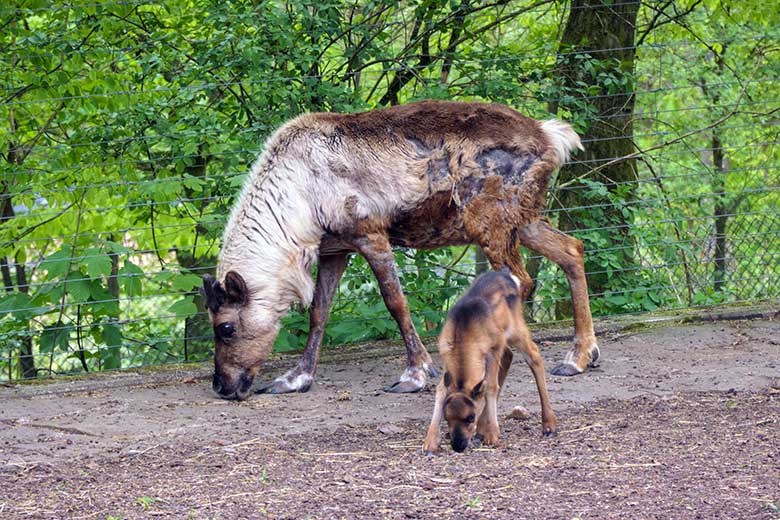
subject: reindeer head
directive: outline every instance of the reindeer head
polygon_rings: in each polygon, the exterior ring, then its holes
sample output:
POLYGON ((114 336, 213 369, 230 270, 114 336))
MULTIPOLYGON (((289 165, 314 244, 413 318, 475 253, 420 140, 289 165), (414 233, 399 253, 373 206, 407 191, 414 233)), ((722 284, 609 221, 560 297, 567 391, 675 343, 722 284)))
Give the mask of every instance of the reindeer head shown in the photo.
POLYGON ((270 351, 279 329, 278 321, 274 320, 262 321, 262 314, 251 308, 251 301, 249 291, 243 277, 235 271, 229 271, 221 283, 210 275, 204 276, 202 294, 204 295, 214 333, 215 349, 215 370, 213 378, 213 389, 221 398, 244 400, 248 395, 255 375, 270 351))
POLYGON ((485 407, 484 379, 466 391, 464 384, 453 385, 452 377, 448 371, 444 376, 444 382, 447 387, 447 396, 444 402, 444 417, 447 423, 453 450, 457 452, 463 452, 469 445, 476 432, 478 421, 485 407))

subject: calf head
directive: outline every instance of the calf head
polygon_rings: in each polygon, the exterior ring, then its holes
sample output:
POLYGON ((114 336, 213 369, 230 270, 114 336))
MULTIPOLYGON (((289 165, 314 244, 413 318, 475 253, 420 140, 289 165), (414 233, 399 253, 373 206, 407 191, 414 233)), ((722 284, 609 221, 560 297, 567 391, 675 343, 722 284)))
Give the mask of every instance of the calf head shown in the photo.
POLYGON ((256 309, 250 309, 250 293, 242 276, 234 271, 229 271, 221 283, 210 275, 204 276, 202 292, 205 298, 214 334, 215 350, 215 370, 213 378, 213 389, 221 398, 244 400, 248 395, 255 375, 270 351, 278 331, 278 323, 264 324, 258 320, 256 309))
POLYGON ((448 426, 452 449, 457 452, 462 452, 467 448, 477 432, 477 425, 485 406, 484 379, 469 389, 465 389, 463 384, 457 385, 457 389, 453 387, 451 375, 447 372, 444 377, 445 384, 448 388, 448 394, 444 402, 444 417, 448 426))

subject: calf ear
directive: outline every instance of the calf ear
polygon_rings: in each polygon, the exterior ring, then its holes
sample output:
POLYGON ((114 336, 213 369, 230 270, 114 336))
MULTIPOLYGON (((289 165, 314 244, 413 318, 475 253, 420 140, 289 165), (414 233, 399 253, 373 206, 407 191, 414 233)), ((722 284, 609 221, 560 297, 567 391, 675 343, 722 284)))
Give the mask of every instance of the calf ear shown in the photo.
POLYGON ((483 389, 484 385, 483 386, 484 380, 482 380, 473 388, 470 395, 472 399, 477 399, 478 395, 479 396, 483 389))
POLYGON ((248 291, 247 286, 242 276, 238 273, 234 271, 230 271, 225 275, 224 285, 228 303, 243 305, 247 303, 248 299, 248 291))
POLYGON ((205 306, 213 312, 216 313, 225 302, 226 296, 225 292, 218 281, 212 275, 205 275, 203 278, 203 286, 201 289, 201 293, 204 297, 206 301, 205 306))

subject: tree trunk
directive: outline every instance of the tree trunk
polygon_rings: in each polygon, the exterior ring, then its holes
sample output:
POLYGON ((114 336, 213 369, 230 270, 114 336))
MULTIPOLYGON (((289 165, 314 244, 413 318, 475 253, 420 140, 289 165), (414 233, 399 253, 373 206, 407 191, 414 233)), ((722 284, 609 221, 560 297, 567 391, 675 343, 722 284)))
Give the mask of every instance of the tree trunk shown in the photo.
MULTIPOLYGON (((19 363, 20 371, 23 379, 32 378, 36 377, 37 373, 35 365, 32 336, 29 330, 27 334, 22 340, 20 352, 19 363)), ((17 256, 14 266, 16 273, 17 290, 22 293, 29 294, 29 285, 27 280, 26 269, 24 263, 20 262, 17 256)))
MULTIPOLYGON (((579 116, 587 116, 586 128, 579 128, 586 152, 576 155, 576 162, 562 169, 559 176, 561 183, 584 177, 604 183, 610 193, 614 194, 619 186, 621 197, 631 201, 634 197, 634 185, 630 182, 636 180, 636 160, 626 160, 601 169, 596 172, 591 171, 612 160, 634 152, 632 123, 635 100, 633 87, 635 51, 634 46, 637 14, 640 2, 608 2, 593 0, 572 0, 569 16, 559 47, 560 55, 556 69, 561 86, 561 93, 571 96, 565 101, 557 100, 551 102, 549 108, 554 114, 563 108, 571 113, 574 120, 579 116)), ((594 225, 609 228, 601 232, 608 235, 611 248, 618 247, 609 254, 618 254, 618 261, 623 268, 633 264, 633 248, 627 233, 629 222, 608 197, 585 199, 582 189, 558 191, 557 198, 560 207, 558 226, 563 230, 585 229, 594 225)), ((590 291, 597 296, 606 289, 609 279, 605 274, 588 276, 590 291)), ((556 305, 558 317, 570 315, 570 301, 556 305)), ((585 255, 597 270, 604 270, 599 254, 585 255)))
POLYGON ((729 210, 725 192, 725 168, 722 146, 716 130, 712 138, 712 147, 714 172, 712 185, 714 194, 715 241, 714 254, 713 287, 714 291, 722 291, 725 285, 727 244, 726 226, 727 226, 729 210))
MULTIPOLYGON (((36 371, 34 359, 32 336, 29 333, 21 339, 21 345, 19 355, 19 368, 22 378, 31 378, 36 376, 36 371)), ((26 273, 26 268, 23 262, 18 262, 18 253, 14 262, 14 267, 16 278, 16 290, 25 294, 29 294, 29 286, 26 273)), ((11 292, 14 288, 14 282, 11 275, 8 259, 4 257, 1 265, 3 282, 6 292, 11 292)), ((2 215, 2 220, 6 221, 15 217, 12 198, 8 197, 3 205, 0 215, 2 215)), ((2 195, 6 195, 8 191, 6 185, 3 185, 2 195)), ((12 358, 12 353, 9 349, 8 355, 12 358)), ((14 157, 9 153, 10 158, 14 157)))
MULTIPOLYGON (((713 212, 715 227, 713 269, 713 291, 722 291, 725 284, 726 269, 727 239, 726 231, 729 215, 737 207, 731 208, 726 192, 726 177, 725 172, 729 169, 724 155, 719 130, 715 128, 712 135, 711 148, 713 172, 711 184, 714 199, 713 212)), ((713 106, 717 106, 720 102, 720 95, 717 90, 710 91, 705 80, 701 79, 701 86, 704 94, 711 98, 713 106)), ((728 46, 724 43, 719 54, 715 55, 718 77, 722 76, 725 66, 724 56, 728 46)))
MULTIPOLYGON (((201 355, 211 352, 213 347, 211 326, 205 307, 205 300, 198 291, 193 298, 197 311, 197 315, 189 316, 185 319, 184 348, 184 361, 197 360, 203 359, 201 355)), ((204 265, 214 265, 217 259, 213 257, 202 257, 196 258, 191 254, 178 251, 177 258, 179 266, 200 274, 215 274, 214 269, 207 272, 198 268, 204 265)))

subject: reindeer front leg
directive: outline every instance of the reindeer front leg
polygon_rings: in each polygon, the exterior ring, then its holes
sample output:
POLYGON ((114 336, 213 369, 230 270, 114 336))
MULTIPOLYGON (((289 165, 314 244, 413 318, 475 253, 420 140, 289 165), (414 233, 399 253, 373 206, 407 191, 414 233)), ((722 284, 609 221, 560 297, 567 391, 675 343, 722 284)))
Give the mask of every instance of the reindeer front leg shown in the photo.
POLYGON ((443 413, 443 407, 446 396, 446 387, 442 378, 438 384, 436 391, 434 409, 431 420, 424 443, 423 449, 426 454, 432 454, 438 451, 440 447, 440 426, 443 413))
POLYGON ((384 389, 388 392, 403 393, 416 392, 424 388, 428 376, 435 377, 437 373, 430 356, 419 337, 410 316, 407 301, 401 286, 390 242, 386 233, 377 231, 356 237, 351 241, 359 253, 365 257, 378 281, 381 294, 388 309, 398 325, 405 343, 407 351, 408 365, 398 382, 384 389))
POLYGON ((317 281, 310 311, 310 328, 307 343, 301 359, 295 367, 269 384, 259 388, 255 393, 268 393, 277 394, 308 391, 312 384, 319 356, 319 352, 329 315, 333 297, 349 260, 347 254, 338 255, 323 256, 319 258, 317 281))

